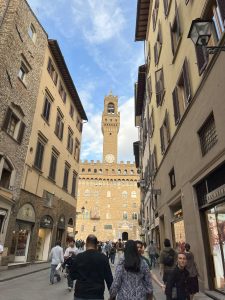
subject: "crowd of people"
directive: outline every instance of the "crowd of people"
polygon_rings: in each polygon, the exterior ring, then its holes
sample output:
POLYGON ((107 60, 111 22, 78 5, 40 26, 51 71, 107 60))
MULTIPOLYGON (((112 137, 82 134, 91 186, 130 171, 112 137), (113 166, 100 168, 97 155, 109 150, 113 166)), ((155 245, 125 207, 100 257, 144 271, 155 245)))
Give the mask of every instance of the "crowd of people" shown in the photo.
POLYGON ((160 253, 152 240, 148 246, 140 241, 129 240, 125 243, 119 239, 116 243, 111 241, 103 242, 98 242, 97 237, 93 235, 89 235, 86 240, 78 243, 73 239, 70 240, 67 248, 64 254, 59 242, 51 250, 50 255, 51 263, 50 284, 54 284, 55 280, 60 282, 61 278, 58 269, 62 268, 66 274, 69 292, 73 289, 75 279, 74 300, 93 299, 104 299, 105 281, 110 295, 110 300, 147 300, 153 299, 153 291, 152 280, 160 287, 165 294, 167 300, 192 300, 195 294, 199 291, 198 284, 198 273, 193 254, 190 250, 190 245, 186 243, 181 251, 177 251, 172 248, 169 239, 165 239, 164 243, 164 247, 160 253), (161 279, 153 272, 158 261, 161 279), (116 254, 117 260, 114 276, 112 274, 111 266, 114 266, 116 254))

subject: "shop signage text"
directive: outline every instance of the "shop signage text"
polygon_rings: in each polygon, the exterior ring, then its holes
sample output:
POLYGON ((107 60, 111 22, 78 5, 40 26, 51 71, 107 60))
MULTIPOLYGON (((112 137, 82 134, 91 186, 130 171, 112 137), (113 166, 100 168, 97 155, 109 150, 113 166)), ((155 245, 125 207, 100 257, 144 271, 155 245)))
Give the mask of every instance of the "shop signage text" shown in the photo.
POLYGON ((206 195, 207 199, 207 202, 210 203, 224 196, 225 196, 225 184, 216 189, 206 195))

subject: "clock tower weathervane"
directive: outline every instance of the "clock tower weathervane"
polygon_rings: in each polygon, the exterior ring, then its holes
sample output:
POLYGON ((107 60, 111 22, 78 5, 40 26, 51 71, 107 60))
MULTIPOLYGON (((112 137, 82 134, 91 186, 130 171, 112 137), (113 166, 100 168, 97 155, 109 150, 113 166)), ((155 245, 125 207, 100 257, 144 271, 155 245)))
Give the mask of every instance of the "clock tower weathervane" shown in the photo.
POLYGON ((102 122, 103 144, 103 163, 116 163, 117 161, 118 135, 120 123, 120 114, 118 111, 118 97, 112 95, 111 91, 110 94, 104 98, 104 110, 102 116, 102 122))

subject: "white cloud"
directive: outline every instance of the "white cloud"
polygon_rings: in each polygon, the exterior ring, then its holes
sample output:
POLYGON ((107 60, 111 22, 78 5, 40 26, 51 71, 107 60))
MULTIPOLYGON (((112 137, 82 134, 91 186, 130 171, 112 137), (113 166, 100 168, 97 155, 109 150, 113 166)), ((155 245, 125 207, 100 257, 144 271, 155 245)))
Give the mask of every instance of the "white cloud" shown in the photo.
POLYGON ((136 127, 135 129, 134 122, 134 98, 131 98, 128 100, 123 104, 119 107, 120 115, 120 121, 119 142, 119 160, 127 161, 128 160, 132 162, 134 161, 133 150, 133 142, 135 142, 138 138, 138 131, 136 127))

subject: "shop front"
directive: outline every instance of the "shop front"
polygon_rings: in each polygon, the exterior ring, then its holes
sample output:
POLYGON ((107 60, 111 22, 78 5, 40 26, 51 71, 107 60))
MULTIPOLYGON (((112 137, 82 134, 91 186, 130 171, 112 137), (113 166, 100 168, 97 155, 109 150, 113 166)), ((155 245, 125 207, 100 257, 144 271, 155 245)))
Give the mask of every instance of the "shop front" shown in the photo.
POLYGON ((53 220, 50 216, 46 215, 42 217, 40 221, 40 225, 38 233, 38 237, 36 255, 36 260, 39 261, 47 261, 48 259, 52 235, 53 225, 53 220))
POLYGON ((63 243, 63 237, 65 230, 65 216, 63 215, 62 214, 59 218, 57 226, 56 241, 59 241, 62 245, 63 243))
POLYGON ((15 255, 14 261, 17 262, 26 262, 30 243, 30 240, 32 232, 33 227, 35 223, 35 213, 34 209, 31 205, 27 203, 20 208, 18 214, 17 214, 15 230, 13 232, 11 250, 11 254, 15 255))
POLYGON ((202 229, 204 240, 204 246, 206 250, 208 276, 210 289, 217 290, 225 295, 225 165, 222 165, 196 185, 196 192, 199 206, 200 210, 200 214, 202 221, 202 229))
POLYGON ((74 230, 74 222, 73 218, 69 218, 68 224, 67 227, 67 236, 66 240, 67 242, 72 239, 70 238, 74 238, 75 235, 74 230))

